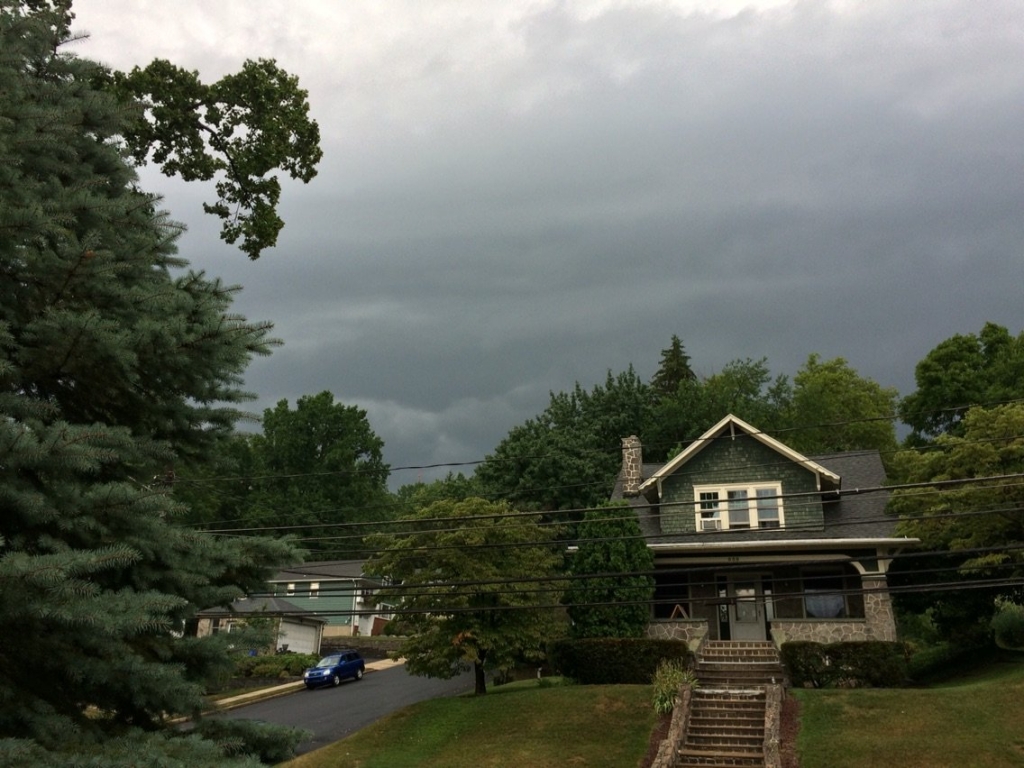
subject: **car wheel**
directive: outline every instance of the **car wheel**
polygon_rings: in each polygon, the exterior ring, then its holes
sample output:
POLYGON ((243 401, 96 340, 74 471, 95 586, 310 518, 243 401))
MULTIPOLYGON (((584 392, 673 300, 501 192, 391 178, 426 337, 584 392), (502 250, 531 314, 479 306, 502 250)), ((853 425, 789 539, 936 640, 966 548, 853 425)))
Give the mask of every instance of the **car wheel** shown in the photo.
POLYGON ((364 670, 361 668, 357 670, 355 674, 355 678, 357 681, 362 679, 364 674, 364 670))
POLYGON ((338 674, 333 674, 331 680, 331 684, 336 687, 340 685, 341 679, 338 674))

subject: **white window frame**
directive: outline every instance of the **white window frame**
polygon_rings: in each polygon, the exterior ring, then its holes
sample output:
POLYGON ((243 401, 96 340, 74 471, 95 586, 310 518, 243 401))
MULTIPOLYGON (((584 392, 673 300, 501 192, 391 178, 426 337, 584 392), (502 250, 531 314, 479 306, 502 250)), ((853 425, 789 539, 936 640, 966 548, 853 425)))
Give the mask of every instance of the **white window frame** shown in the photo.
POLYGON ((722 530, 772 530, 785 527, 781 482, 764 482, 747 484, 703 485, 694 486, 695 528, 697 532, 704 532, 722 530), (759 491, 771 491, 770 497, 775 503, 778 525, 763 525, 759 513, 758 499, 766 497, 757 495, 759 491), (745 493, 747 514, 746 523, 737 525, 730 513, 730 507, 738 509, 737 498, 730 498, 730 491, 734 496, 739 492, 745 493))
POLYGON ((309 593, 308 595, 309 599, 317 599, 319 595, 320 589, 320 582, 311 582, 309 588, 309 593))

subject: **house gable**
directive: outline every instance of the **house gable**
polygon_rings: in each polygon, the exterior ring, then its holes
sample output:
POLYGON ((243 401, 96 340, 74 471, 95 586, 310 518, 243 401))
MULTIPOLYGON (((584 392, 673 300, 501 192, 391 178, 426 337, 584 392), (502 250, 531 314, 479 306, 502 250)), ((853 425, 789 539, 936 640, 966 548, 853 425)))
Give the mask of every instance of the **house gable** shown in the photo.
MULTIPOLYGON (((721 492, 722 505, 729 489, 750 489, 751 502, 758 489, 767 490, 777 508, 782 527, 786 529, 821 530, 824 526, 823 503, 819 492, 819 475, 802 463, 797 463, 745 432, 728 438, 709 441, 704 449, 694 454, 687 463, 678 465, 673 473, 660 477, 661 498, 660 511, 662 532, 670 534, 696 533, 700 516, 699 501, 701 491, 721 492)), ((755 509, 751 527, 758 528, 755 509)))
POLYGON ((730 414, 706 432, 678 455, 651 473, 638 485, 638 492, 655 505, 660 533, 679 535, 744 529, 749 532, 756 530, 821 531, 825 525, 824 494, 833 495, 841 486, 841 477, 834 472, 730 414))

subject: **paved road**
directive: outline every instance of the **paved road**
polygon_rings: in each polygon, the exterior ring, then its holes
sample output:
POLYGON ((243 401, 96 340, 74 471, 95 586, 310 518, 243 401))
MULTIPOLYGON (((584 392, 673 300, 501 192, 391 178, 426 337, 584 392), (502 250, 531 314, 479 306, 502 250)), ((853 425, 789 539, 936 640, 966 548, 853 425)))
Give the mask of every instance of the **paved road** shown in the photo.
POLYGON ((310 691, 305 690, 231 710, 216 716, 232 719, 254 719, 312 730, 314 738, 299 745, 298 752, 302 753, 316 749, 343 738, 392 712, 419 701, 471 691, 473 687, 473 676, 471 672, 448 681, 410 676, 402 665, 387 669, 367 672, 362 681, 346 681, 336 688, 328 687, 310 691))

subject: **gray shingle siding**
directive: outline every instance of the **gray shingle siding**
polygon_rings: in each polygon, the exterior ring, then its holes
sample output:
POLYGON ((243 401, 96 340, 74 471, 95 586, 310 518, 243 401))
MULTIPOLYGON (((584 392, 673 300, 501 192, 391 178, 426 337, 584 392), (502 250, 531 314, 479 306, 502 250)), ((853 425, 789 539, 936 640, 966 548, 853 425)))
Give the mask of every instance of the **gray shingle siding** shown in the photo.
MULTIPOLYGON (((814 473, 786 458, 754 438, 744 434, 731 439, 717 440, 695 456, 676 472, 662 482, 661 528, 664 533, 695 533, 694 486, 776 482, 781 484, 783 496, 812 493, 818 489, 814 473)), ((806 496, 783 501, 785 523, 788 528, 820 530, 824 527, 822 505, 820 497, 806 496)))
MULTIPOLYGON (((693 531, 693 512, 692 479, 687 483, 685 477, 696 474, 696 462, 709 451, 705 449, 676 472, 682 479, 673 498, 689 500, 689 512, 679 519, 689 518, 690 529, 674 528, 655 501, 641 496, 624 500, 636 511, 642 531, 650 544, 679 542, 772 541, 808 539, 887 538, 894 536, 896 520, 884 514, 889 492, 876 490, 883 487, 886 481, 884 468, 878 451, 857 451, 807 457, 843 478, 839 497, 826 497, 821 506, 821 526, 796 527, 790 511, 794 501, 786 499, 786 528, 775 530, 752 530, 697 533, 693 531), (688 497, 683 495, 687 484, 690 489, 688 497)), ((753 460, 749 474, 734 482, 758 482, 757 472, 766 464, 778 468, 779 472, 774 479, 783 479, 781 463, 789 460, 758 443, 770 456, 769 462, 753 460)), ((722 474, 716 477, 738 477, 738 465, 722 466, 722 474)), ((643 473, 645 478, 651 477, 663 464, 644 464, 643 473)), ((620 480, 613 489, 612 500, 623 500, 620 480)), ((785 494, 798 492, 788 484, 782 489, 785 494)), ((807 474, 798 464, 789 464, 800 473, 807 474)), ((662 487, 668 487, 673 478, 667 478, 662 487)), ((731 481, 720 479, 715 481, 724 484, 731 481)), ((710 466, 701 471, 710 473, 710 466)))

